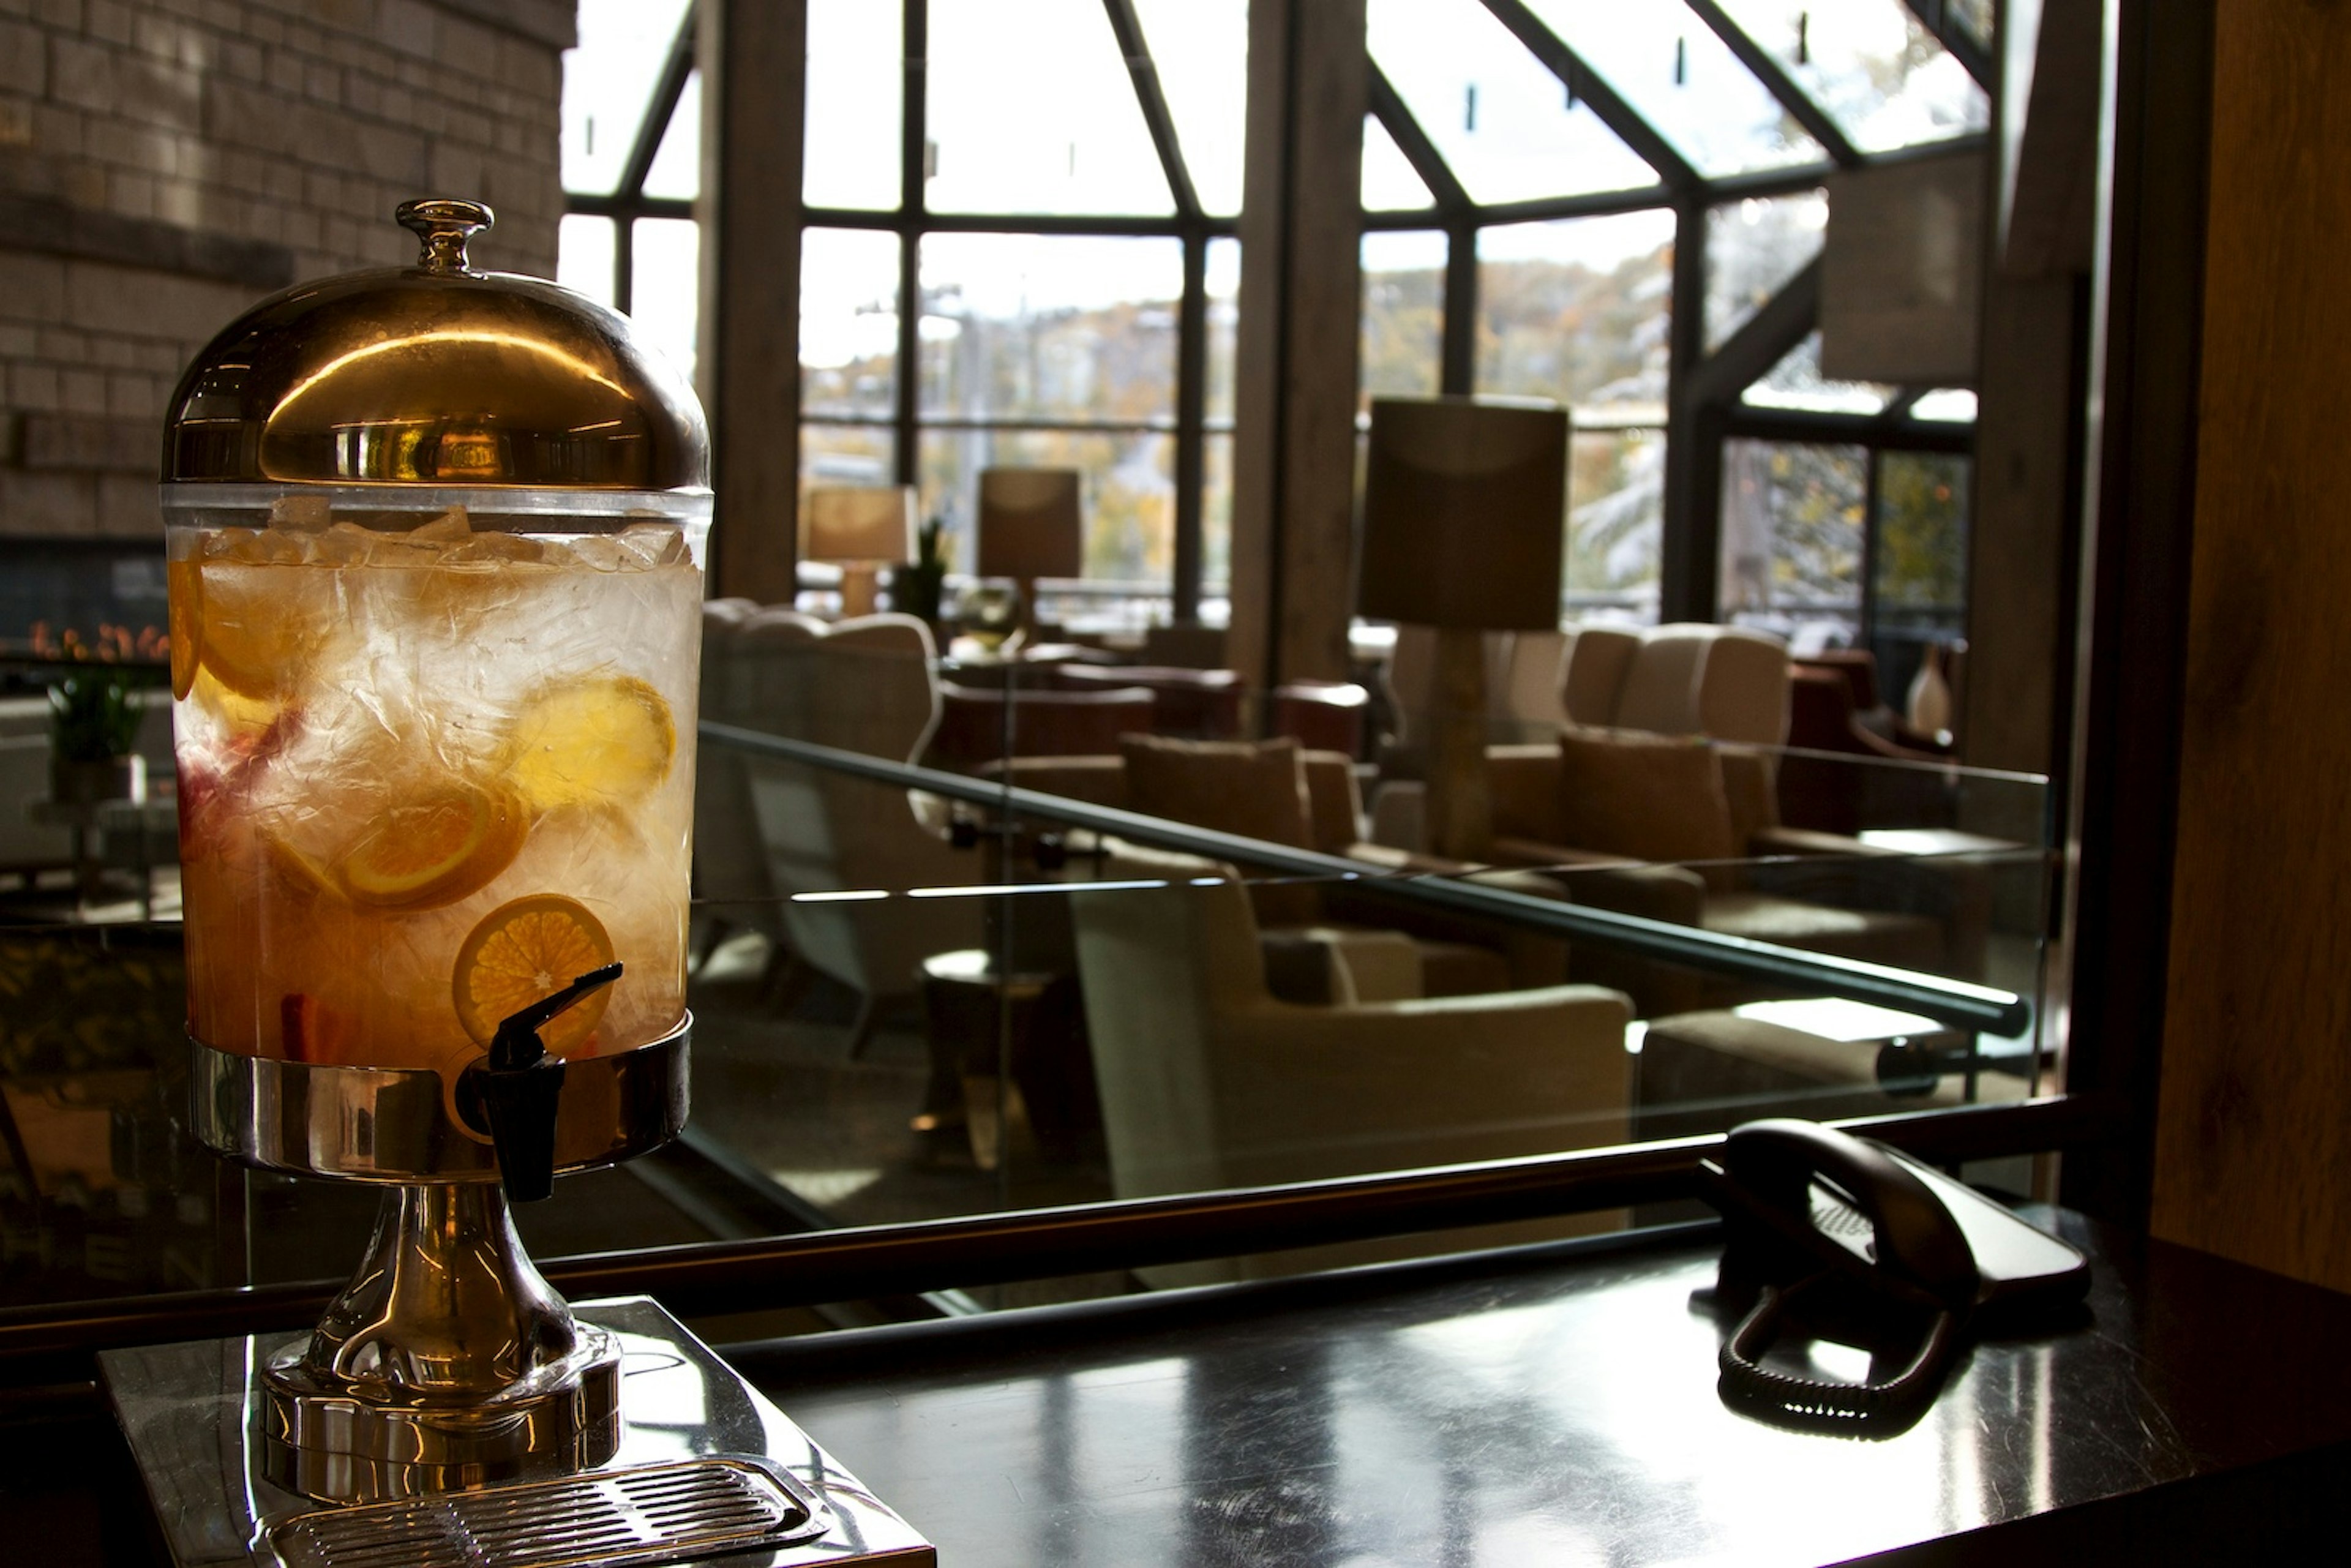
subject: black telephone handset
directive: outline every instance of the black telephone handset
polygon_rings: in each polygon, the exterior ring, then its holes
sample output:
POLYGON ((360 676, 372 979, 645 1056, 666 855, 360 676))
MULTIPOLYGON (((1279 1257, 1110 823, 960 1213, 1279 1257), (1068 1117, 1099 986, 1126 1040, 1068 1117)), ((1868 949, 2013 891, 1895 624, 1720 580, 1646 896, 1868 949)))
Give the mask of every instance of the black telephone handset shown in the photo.
POLYGON ((1723 1391, 1748 1402, 1858 1418, 1896 1417, 1914 1412, 1932 1397, 1967 1326, 1989 1316, 2012 1319, 2079 1301, 2089 1285, 2088 1263, 2078 1250, 2027 1223, 1989 1198, 1882 1144, 1803 1120, 1772 1119, 1743 1124, 1728 1134, 1720 1164, 1701 1162, 1705 1197, 1726 1216, 1733 1250, 1764 1255, 1782 1276, 1800 1260, 1807 1277, 1793 1286, 1769 1285, 1721 1350, 1723 1391), (1790 1301, 1819 1281, 1834 1276, 1934 1314, 1917 1354, 1899 1375, 1886 1382, 1838 1385, 1773 1372, 1760 1364, 1790 1301))

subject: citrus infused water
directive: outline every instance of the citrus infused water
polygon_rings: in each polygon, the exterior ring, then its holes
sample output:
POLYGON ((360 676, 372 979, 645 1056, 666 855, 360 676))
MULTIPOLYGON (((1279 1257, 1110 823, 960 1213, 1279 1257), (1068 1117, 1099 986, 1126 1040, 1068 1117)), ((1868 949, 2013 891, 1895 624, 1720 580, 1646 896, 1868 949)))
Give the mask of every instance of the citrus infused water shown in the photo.
POLYGON ((254 526, 175 528, 168 569, 191 1030, 214 1048, 310 1061, 457 1071, 485 1048, 500 1019, 617 957, 624 977, 541 1030, 549 1050, 573 1056, 621 1051, 662 1039, 683 1022, 701 575, 687 528, 674 522, 611 523, 617 532, 563 536, 479 529, 464 507, 418 517, 338 517, 314 497, 282 500, 254 526))

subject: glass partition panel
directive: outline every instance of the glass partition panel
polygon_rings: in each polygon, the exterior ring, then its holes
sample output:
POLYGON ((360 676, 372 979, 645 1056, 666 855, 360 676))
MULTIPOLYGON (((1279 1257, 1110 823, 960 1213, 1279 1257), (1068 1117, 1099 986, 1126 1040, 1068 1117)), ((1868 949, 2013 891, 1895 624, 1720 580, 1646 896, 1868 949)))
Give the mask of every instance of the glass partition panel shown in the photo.
MULTIPOLYGON (((677 1143, 611 1169, 565 1176, 518 1223, 541 1262, 685 1245, 723 1248, 831 1230, 1393 1172, 1717 1130, 1764 1113, 1853 1116, 2013 1101, 2042 1088, 2051 1045, 2042 982, 2050 859, 2043 781, 1957 768, 1828 760, 1903 779, 1850 831, 1796 827, 1797 753, 1616 732, 1497 744, 1484 752, 1496 831, 1481 866, 1382 840, 1399 798, 1433 783, 1411 729, 1290 690, 1238 704, 1242 730, 1279 729, 1276 744, 1197 742, 1207 694, 1143 665, 1113 666, 1088 690, 1013 644, 997 661, 935 664, 927 635, 904 621, 829 630, 820 619, 721 604, 706 613, 705 719, 699 776, 687 1000, 695 1018, 693 1121, 677 1143), (1057 695, 1127 705, 1107 728, 1057 695), (975 726, 948 702, 957 688, 992 695, 975 726)), ((239 1171, 190 1139, 180 928, 131 923, 0 931, 0 981, 13 999, 0 1040, 0 1307, 37 1312, 89 1300, 337 1278, 356 1262, 377 1203, 363 1186, 239 1171)), ((1138 1267, 1107 1257, 1095 1271, 938 1298, 887 1298, 834 1311, 838 1322, 1127 1291, 1624 1227, 1651 1214, 1615 1207, 1284 1255, 1138 1267)))
POLYGON ((1080 428, 974 427, 923 430, 920 436, 920 504, 923 516, 943 517, 953 545, 950 559, 958 572, 974 569, 978 474, 990 466, 1074 468, 1081 474, 1081 574, 1096 586, 1081 586, 1076 580, 1043 579, 1034 591, 1066 602, 1027 607, 1085 620, 1086 611, 1071 601, 1112 602, 1132 595, 1164 600, 1173 568, 1174 436, 1152 430, 1097 431, 1080 428))

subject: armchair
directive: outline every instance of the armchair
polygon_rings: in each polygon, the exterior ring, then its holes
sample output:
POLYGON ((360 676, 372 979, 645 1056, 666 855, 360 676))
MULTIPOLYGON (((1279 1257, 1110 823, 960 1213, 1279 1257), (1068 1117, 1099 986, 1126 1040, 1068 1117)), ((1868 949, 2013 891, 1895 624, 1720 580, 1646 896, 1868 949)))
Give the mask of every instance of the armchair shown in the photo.
MULTIPOLYGON (((1627 1124, 1631 1060, 1624 1051, 1626 998, 1596 987, 1570 986, 1475 997, 1356 1003, 1351 980, 1339 982, 1337 1005, 1301 1008, 1268 992, 1255 916, 1232 868, 1196 858, 1121 847, 1105 870, 1116 879, 1165 879, 1165 890, 1072 893, 1071 909, 1113 1187, 1120 1197, 1233 1187, 1517 1155, 1622 1142, 1627 1124)), ((1254 1258, 1195 1268, 1188 1278, 1228 1278, 1361 1261, 1417 1249, 1409 1242, 1318 1247, 1275 1261, 1254 1258)), ((1563 1222, 1490 1227, 1447 1239, 1456 1247, 1614 1228, 1619 1217, 1602 1214, 1563 1222)))
MULTIPOLYGON (((791 894, 967 883, 976 880, 977 857, 952 848, 933 809, 938 802, 826 770, 767 758, 745 758, 741 762, 765 864, 787 941, 797 960, 850 988, 861 998, 851 1044, 853 1055, 870 1035, 883 1003, 916 994, 921 960, 934 954, 980 944, 977 900, 891 900, 885 904, 792 903, 791 894)), ((930 671, 933 648, 928 629, 914 617, 890 613, 827 624, 789 611, 767 609, 747 616, 735 633, 734 674, 740 723, 783 736, 904 762, 919 755, 937 722, 938 707, 930 671)))

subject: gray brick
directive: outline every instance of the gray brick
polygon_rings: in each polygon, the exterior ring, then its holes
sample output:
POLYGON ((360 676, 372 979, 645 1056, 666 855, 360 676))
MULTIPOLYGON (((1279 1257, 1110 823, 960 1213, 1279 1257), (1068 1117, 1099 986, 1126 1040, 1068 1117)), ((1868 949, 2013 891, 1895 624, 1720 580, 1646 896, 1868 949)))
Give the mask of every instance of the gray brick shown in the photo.
POLYGON ((67 368, 60 371, 59 381, 62 404, 66 412, 81 414, 103 415, 107 412, 106 396, 106 380, 103 372, 85 368, 67 368))
POLYGON ((48 71, 51 94, 59 101, 109 114, 116 108, 117 86, 114 54, 99 47, 67 37, 51 37, 49 44, 48 71))
POLYGON ((24 99, 0 97, 0 149, 28 148, 36 143, 35 104, 24 99))
POLYGON ((346 71, 342 88, 343 101, 353 112, 372 117, 382 117, 387 113, 388 98, 381 85, 369 73, 357 70, 346 71))
POLYGON ((221 41, 219 53, 219 68, 225 76, 243 81, 259 81, 265 78, 266 56, 259 46, 241 38, 231 38, 221 41))
POLYGON ((251 301, 252 292, 233 285, 97 262, 75 261, 65 264, 68 319, 85 329, 114 328, 200 342, 208 339, 251 301))
POLYGON ((266 80, 273 89, 289 98, 300 96, 304 89, 304 64, 299 56, 283 47, 271 50, 266 73, 266 80))
MULTIPOLYGON (((286 25, 281 18, 258 8, 246 8, 240 13, 240 8, 224 1, 216 9, 229 14, 233 19, 225 23, 214 23, 229 32, 241 32, 266 45, 280 45, 286 40, 286 25)), ((208 6, 205 18, 212 20, 216 11, 208 6)))
POLYGON ((35 105, 33 111, 33 144, 45 157, 62 159, 80 156, 84 150, 86 116, 80 110, 51 103, 35 105))
MULTIPOLYGON (((0 323, 0 361, 33 358, 37 337, 37 330, 32 327, 13 323, 0 323)), ((5 379, 0 379, 0 389, 5 389, 5 379)))
POLYGON ((80 356, 98 365, 112 370, 134 370, 138 368, 136 345, 130 340, 110 334, 100 336, 89 343, 87 352, 80 356))
POLYGON ((167 392, 155 380, 142 375, 116 371, 109 373, 106 378, 108 413, 117 419, 161 419, 167 392))
POLYGON ((91 38, 126 47, 131 44, 133 32, 131 9, 118 0, 85 0, 85 31, 91 38))
POLYGON ((165 61, 178 61, 183 30, 179 24, 164 16, 143 13, 134 16, 132 24, 132 46, 140 52, 165 61))
POLYGON ((45 92, 47 80, 47 57, 44 35, 36 27, 17 21, 0 21, 0 90, 38 97, 45 92))
POLYGON ((87 132, 87 154, 116 166, 157 174, 177 173, 177 140, 170 134, 118 120, 93 120, 87 132))
POLYGON ((498 68, 497 56, 498 35, 486 27, 444 14, 439 20, 434 57, 441 67, 485 80, 496 80, 498 68))
MULTIPOLYGON (((162 529, 159 494, 152 476, 105 475, 97 476, 95 529, 102 538, 160 538, 162 529)), ((157 410, 149 450, 160 453, 162 443, 162 415, 157 410)))
POLYGON ((103 164, 88 159, 80 159, 73 162, 61 170, 58 176, 59 193, 71 204, 92 208, 103 208, 106 199, 107 169, 103 164))
POLYGON ((96 476, 66 473, 37 473, 0 467, 0 532, 19 537, 87 537, 97 530, 97 486, 96 476))
POLYGON ((338 67, 325 63, 313 63, 304 66, 304 91, 306 96, 314 101, 340 107, 343 102, 343 73, 338 67))
POLYGON ((80 332, 60 328, 42 328, 37 333, 37 346, 27 356, 56 362, 77 362, 90 357, 92 345, 89 339, 80 332))
POLYGON ((9 401, 17 408, 28 411, 57 411, 62 406, 57 371, 54 366, 36 363, 19 363, 8 367, 9 401))
POLYGON ((153 450, 146 438, 145 414, 121 419, 75 415, 40 414, 26 416, 22 423, 20 464, 27 469, 40 471, 144 473, 152 462, 153 450))
POLYGON ((42 22, 55 30, 78 34, 83 29, 83 11, 81 0, 37 0, 34 15, 42 22))
POLYGON ((118 68, 118 89, 124 116, 152 124, 192 129, 202 123, 203 81, 197 72, 182 66, 132 54, 121 59, 118 68))
POLYGON ((355 166, 378 180, 413 184, 424 179, 426 169, 425 139, 416 132, 384 125, 354 123, 347 128, 356 148, 355 166))
POLYGON ((188 228, 203 227, 206 204, 204 188, 199 183, 179 179, 157 181, 154 215, 160 220, 188 228))
POLYGON ((431 153, 429 183, 435 191, 455 194, 475 192, 487 193, 490 187, 481 152, 454 143, 444 139, 434 143, 431 153))
POLYGON ((436 12, 420 0, 382 0, 378 8, 377 37, 383 44, 403 54, 427 58, 434 57, 436 45, 436 12))
POLYGON ((55 324, 67 320, 65 264, 60 258, 0 249, 0 314, 16 321, 55 324))
POLYGON ((149 219, 156 216, 157 182, 152 175, 134 170, 115 170, 109 176, 109 210, 127 216, 149 219))

